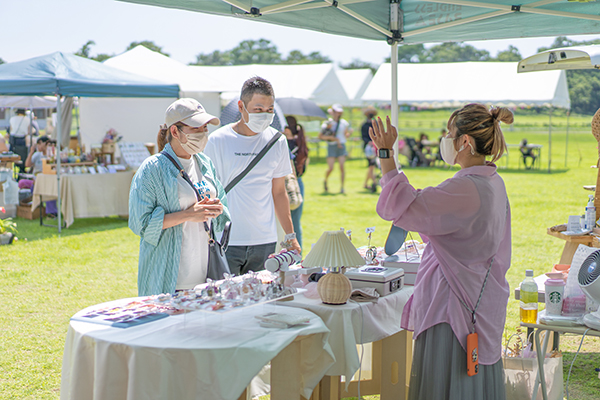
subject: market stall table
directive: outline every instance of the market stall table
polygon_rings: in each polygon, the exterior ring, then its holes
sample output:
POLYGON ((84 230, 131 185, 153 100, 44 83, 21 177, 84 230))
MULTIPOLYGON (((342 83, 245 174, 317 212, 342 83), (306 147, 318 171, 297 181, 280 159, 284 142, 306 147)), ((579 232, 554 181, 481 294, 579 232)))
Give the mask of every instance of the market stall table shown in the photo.
POLYGON ((409 382, 407 378, 412 362, 412 334, 400 328, 403 309, 413 291, 413 286, 406 286, 401 290, 380 298, 377 303, 367 302, 349 302, 343 305, 326 305, 319 299, 310 299, 302 295, 289 302, 282 302, 281 305, 306 309, 318 315, 330 330, 329 342, 335 356, 335 362, 327 372, 321 383, 321 400, 334 399, 350 396, 356 396, 357 382, 350 383, 347 392, 340 382, 340 376, 344 376, 347 383, 361 366, 356 344, 373 343, 373 377, 370 382, 361 381, 361 395, 372 394, 380 394, 382 400, 393 399, 405 399, 409 382))
MULTIPOLYGON (((272 399, 299 400, 301 395, 309 398, 313 389, 334 360, 328 342, 329 330, 317 316, 305 310, 286 309, 287 313, 311 318, 308 324, 286 329, 262 328, 255 316, 282 309, 274 305, 264 304, 223 313, 198 311, 169 317, 125 329, 71 320, 67 335, 62 369, 61 400, 93 399, 98 400, 176 399, 181 400, 193 399, 230 400, 238 399, 252 379, 268 361, 272 362, 272 399)), ((120 304, 135 299, 125 299, 88 308, 77 313, 75 318, 93 310, 120 304)))
MULTIPOLYGON (((128 215, 129 188, 135 171, 99 174, 69 174, 61 175, 61 209, 67 227, 73 224, 75 218, 102 217, 117 215, 124 216, 128 215)), ((32 210, 39 206, 42 201, 56 200, 58 191, 57 175, 43 174, 37 174, 33 195, 32 210)))
POLYGON ((547 349, 549 335, 546 335, 543 346, 540 342, 540 335, 542 331, 550 331, 560 333, 567 333, 579 335, 582 335, 600 337, 600 331, 585 326, 575 327, 569 327, 557 325, 543 324, 535 324, 521 323, 520 325, 529 329, 534 329, 535 331, 534 340, 535 338, 536 353, 539 371, 534 392, 534 398, 536 398, 538 384, 541 384, 542 396, 543 400, 547 400, 548 396, 545 379, 539 379, 544 376, 544 360, 546 352, 539 349, 547 349))

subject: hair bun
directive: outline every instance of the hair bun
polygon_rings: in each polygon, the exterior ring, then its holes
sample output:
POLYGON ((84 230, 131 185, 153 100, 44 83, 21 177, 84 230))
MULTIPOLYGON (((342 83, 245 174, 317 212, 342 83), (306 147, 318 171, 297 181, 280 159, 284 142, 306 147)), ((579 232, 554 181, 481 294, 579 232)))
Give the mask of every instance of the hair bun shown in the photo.
POLYGON ((514 116, 513 114, 508 108, 504 107, 500 107, 496 108, 492 108, 490 112, 495 121, 500 121, 507 124, 512 124, 514 120, 514 116))

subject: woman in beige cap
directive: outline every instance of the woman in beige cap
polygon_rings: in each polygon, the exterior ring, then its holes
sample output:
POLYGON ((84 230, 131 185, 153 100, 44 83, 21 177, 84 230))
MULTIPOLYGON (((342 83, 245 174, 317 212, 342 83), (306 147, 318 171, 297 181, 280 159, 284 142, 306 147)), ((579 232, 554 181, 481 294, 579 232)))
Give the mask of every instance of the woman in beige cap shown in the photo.
POLYGON ((159 152, 145 160, 135 175, 131 184, 129 206, 129 228, 141 237, 139 258, 138 291, 140 296, 174 292, 181 289, 191 289, 195 286, 206 281, 209 249, 208 244, 209 237, 205 229, 205 223, 214 224, 214 231, 222 231, 226 222, 230 220, 224 189, 217 179, 212 161, 202 153, 208 139, 207 124, 219 125, 219 119, 207 113, 199 102, 190 98, 182 98, 173 103, 166 109, 165 124, 161 126, 157 139, 159 152), (187 174, 189 181, 183 177, 187 174))

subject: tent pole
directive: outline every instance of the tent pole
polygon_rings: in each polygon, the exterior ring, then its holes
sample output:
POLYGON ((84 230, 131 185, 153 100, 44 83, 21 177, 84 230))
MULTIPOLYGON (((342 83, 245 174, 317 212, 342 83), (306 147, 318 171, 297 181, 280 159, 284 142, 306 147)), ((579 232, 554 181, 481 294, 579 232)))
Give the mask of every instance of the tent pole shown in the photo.
MULTIPOLYGON (((391 83, 392 88, 391 101, 391 121, 392 125, 398 128, 399 111, 398 98, 398 44, 395 40, 391 45, 391 83)), ((399 167, 399 161, 398 140, 397 138, 394 144, 394 153, 396 154, 394 158, 397 167, 399 167)))
POLYGON ((549 129, 548 150, 548 173, 552 172, 551 171, 551 146, 552 142, 551 138, 552 130, 552 116, 553 108, 554 107, 550 106, 549 111, 549 129))
POLYGON ((61 95, 57 94, 57 123, 55 128, 57 133, 56 138, 57 142, 56 157, 56 165, 57 187, 57 213, 58 229, 58 233, 61 233, 62 222, 61 219, 61 187, 60 183, 61 169, 61 138, 62 134, 61 107, 61 95))
POLYGON ((567 168, 568 150, 569 129, 569 122, 570 110, 567 109, 567 119, 566 136, 565 155, 565 168, 567 168))

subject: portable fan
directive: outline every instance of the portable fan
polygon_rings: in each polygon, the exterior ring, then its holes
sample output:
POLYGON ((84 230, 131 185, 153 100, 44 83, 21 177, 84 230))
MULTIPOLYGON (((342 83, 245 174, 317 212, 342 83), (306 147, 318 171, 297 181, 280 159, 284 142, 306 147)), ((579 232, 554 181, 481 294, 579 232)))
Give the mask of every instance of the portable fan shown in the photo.
MULTIPOLYGON (((578 274, 578 281, 581 288, 584 293, 596 302, 600 304, 600 251, 594 251, 583 262, 578 274)), ((584 316, 584 322, 586 326, 595 329, 600 330, 600 309, 584 316)))

